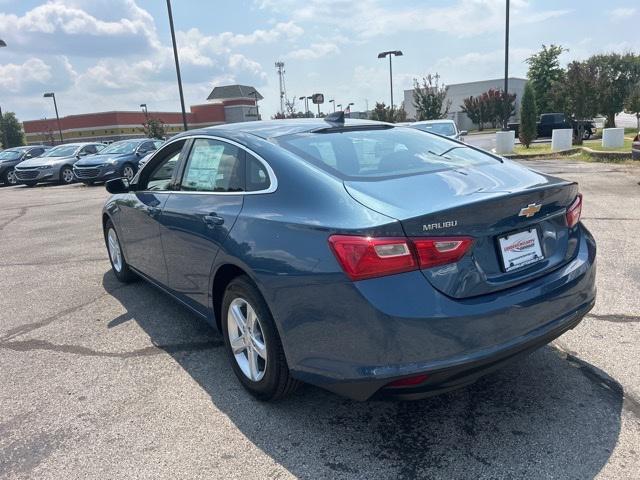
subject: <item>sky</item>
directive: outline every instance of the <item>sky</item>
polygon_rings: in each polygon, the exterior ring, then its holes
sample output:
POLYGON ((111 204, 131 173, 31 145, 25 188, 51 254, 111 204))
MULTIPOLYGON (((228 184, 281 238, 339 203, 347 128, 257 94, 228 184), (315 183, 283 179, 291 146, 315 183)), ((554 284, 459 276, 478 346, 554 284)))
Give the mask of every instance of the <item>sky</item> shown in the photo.
MULTIPOLYGON (((278 80, 274 62, 285 61, 286 92, 290 99, 319 92, 343 105, 354 101, 354 110, 362 110, 378 101, 389 102, 389 62, 377 58, 378 51, 403 50, 404 56, 394 59, 394 98, 402 100, 402 91, 411 87, 414 79, 436 71, 447 84, 503 77, 504 71, 504 0, 173 0, 173 14, 187 106, 204 103, 213 86, 234 83, 254 85, 265 98, 260 104, 263 118, 274 114, 279 108, 278 80)), ((0 50, 0 105, 4 111, 14 111, 22 121, 55 116, 51 101, 42 97, 44 91, 55 91, 61 115, 114 110, 137 110, 140 103, 146 103, 150 111, 178 111, 180 107, 165 0, 0 0, 0 36, 9 46, 0 50)), ((525 77, 527 70, 525 59, 545 44, 561 44, 569 50, 562 56, 563 63, 601 52, 640 51, 640 39, 637 28, 640 18, 640 4, 627 0, 580 0, 511 0, 510 76, 525 77)))

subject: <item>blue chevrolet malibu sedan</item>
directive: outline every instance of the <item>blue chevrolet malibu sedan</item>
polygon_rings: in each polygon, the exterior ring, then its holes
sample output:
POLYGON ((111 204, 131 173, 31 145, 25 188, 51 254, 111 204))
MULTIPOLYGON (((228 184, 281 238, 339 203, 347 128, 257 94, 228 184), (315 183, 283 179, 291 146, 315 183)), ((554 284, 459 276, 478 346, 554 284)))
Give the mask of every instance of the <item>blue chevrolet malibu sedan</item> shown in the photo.
POLYGON ((464 386, 500 366, 547 343, 577 325, 594 304, 596 243, 580 220, 582 201, 577 184, 540 173, 454 140, 410 128, 375 122, 348 120, 338 113, 325 119, 242 123, 190 131, 175 137, 158 149, 131 182, 118 178, 106 183, 112 195, 103 209, 104 234, 114 274, 124 283, 140 276, 168 293, 221 330, 232 369, 244 387, 259 399, 272 400, 289 394, 304 381, 356 400, 387 396, 413 399, 464 386))
POLYGON ((114 178, 124 178, 131 180, 139 168, 139 161, 163 144, 162 140, 143 138, 137 139, 122 140, 111 144, 95 155, 81 159, 73 165, 73 171, 76 178, 80 181, 88 185, 98 182, 102 182, 114 178))

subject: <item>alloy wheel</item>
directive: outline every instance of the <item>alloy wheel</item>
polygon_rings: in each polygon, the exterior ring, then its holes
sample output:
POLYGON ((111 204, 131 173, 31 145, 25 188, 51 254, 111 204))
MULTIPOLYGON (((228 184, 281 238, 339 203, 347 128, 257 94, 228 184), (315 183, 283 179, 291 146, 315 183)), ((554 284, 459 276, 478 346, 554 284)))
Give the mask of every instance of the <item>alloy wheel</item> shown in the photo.
POLYGON ((8 184, 11 185, 16 185, 17 183, 17 179, 14 170, 9 170, 6 175, 6 179, 8 184))
POLYGON ((243 373, 248 379, 254 382, 258 382, 264 377, 267 364, 267 349, 261 323, 252 306, 244 298, 235 298, 229 306, 227 318, 227 328, 230 344, 235 360, 243 373))
POLYGON ((62 179, 65 184, 73 183, 74 179, 74 174, 72 170, 67 168, 64 168, 62 172, 62 179))
POLYGON ((108 247, 110 258, 112 262, 113 268, 118 272, 122 271, 123 264, 123 260, 121 251, 116 232, 113 228, 110 228, 107 235, 107 239, 108 247))
POLYGON ((123 177, 130 181, 133 177, 134 176, 134 172, 132 167, 127 165, 128 166, 125 166, 123 170, 123 177))

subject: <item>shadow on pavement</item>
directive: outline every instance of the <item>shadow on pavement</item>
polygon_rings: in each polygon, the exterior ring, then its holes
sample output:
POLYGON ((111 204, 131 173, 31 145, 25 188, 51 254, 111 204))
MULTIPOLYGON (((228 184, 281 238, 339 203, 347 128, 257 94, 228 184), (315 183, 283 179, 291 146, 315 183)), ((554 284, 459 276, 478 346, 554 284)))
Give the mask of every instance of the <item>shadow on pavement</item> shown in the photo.
POLYGON ((167 352, 208 394, 215 407, 226 414, 249 440, 298 478, 306 478, 594 478, 609 459, 619 435, 623 394, 620 384, 585 362, 575 361, 549 346, 467 388, 427 400, 413 402, 375 401, 360 403, 344 399, 314 387, 306 386, 290 398, 274 404, 261 403, 248 395, 234 377, 225 354, 220 335, 203 321, 150 285, 139 282, 123 288, 110 271, 103 276, 104 288, 128 311, 109 323, 108 328, 132 320, 138 323, 156 346, 208 344, 207 348, 184 349, 166 348, 167 352))

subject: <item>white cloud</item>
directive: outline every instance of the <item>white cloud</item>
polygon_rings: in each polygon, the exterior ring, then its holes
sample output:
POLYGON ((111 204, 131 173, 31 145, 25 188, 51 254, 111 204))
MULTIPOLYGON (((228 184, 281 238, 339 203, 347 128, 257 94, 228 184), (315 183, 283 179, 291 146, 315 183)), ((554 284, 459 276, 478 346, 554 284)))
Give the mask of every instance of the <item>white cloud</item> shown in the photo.
POLYGON ((631 7, 622 7, 620 8, 616 8, 610 11, 609 14, 610 18, 615 21, 622 20, 626 19, 635 15, 638 9, 631 7))
POLYGON ((317 43, 311 44, 309 48, 303 48, 292 51, 285 55, 285 58, 297 60, 313 60, 334 54, 338 54, 340 51, 339 47, 333 43, 327 43, 317 43))
POLYGON ((0 65, 0 89, 15 93, 21 91, 27 85, 33 83, 38 83, 42 85, 46 84, 52 77, 51 68, 39 58, 30 58, 21 64, 14 64, 10 63, 5 65, 0 65))
MULTIPOLYGON (((360 0, 356 2, 349 0, 307 0, 302 6, 295 0, 259 0, 254 3, 258 8, 269 9, 282 14, 289 14, 293 21, 324 23, 343 27, 346 19, 353 19, 348 27, 364 39, 394 34, 401 28, 403 32, 434 31, 450 34, 460 37, 468 37, 498 31, 504 28, 504 0, 459 0, 451 5, 440 7, 429 6, 424 3, 417 6, 405 6, 396 2, 391 4, 376 0, 360 0)), ((511 0, 512 26, 541 22, 570 13, 569 9, 535 10, 529 0, 511 0)))

